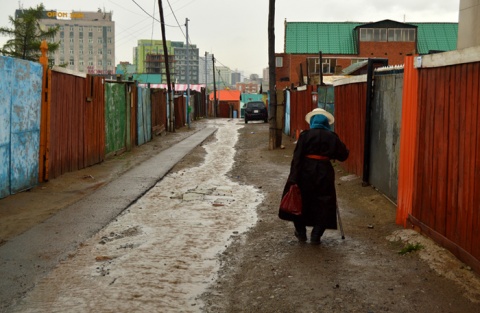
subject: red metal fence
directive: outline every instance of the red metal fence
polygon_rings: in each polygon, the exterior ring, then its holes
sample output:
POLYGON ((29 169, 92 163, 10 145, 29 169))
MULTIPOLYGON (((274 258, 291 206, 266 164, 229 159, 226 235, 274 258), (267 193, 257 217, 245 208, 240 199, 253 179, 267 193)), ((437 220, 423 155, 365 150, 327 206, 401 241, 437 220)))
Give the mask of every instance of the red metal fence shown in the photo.
POLYGON ((292 91, 290 99, 290 134, 296 138, 298 138, 299 133, 304 130, 309 129, 309 124, 305 120, 305 115, 317 107, 317 102, 312 100, 312 94, 317 92, 316 86, 308 85, 305 90, 296 90, 292 91))
POLYGON ((350 151, 349 158, 341 164, 346 170, 359 176, 363 176, 364 149, 365 139, 365 123, 366 101, 366 94, 367 84, 365 82, 335 86, 335 131, 350 151))
POLYGON ((47 124, 41 126, 46 128, 46 145, 45 156, 39 158, 46 161, 40 166, 45 166, 44 176, 41 180, 46 180, 57 177, 67 172, 75 171, 100 162, 104 159, 105 132, 104 127, 104 92, 102 78, 91 77, 87 78, 50 70, 48 73, 47 124))
POLYGON ((410 221, 462 258, 473 262, 476 269, 480 271, 480 186, 478 178, 480 173, 480 111, 478 107, 480 102, 480 62, 433 68, 423 68, 419 70, 418 127, 416 135, 418 139, 415 172, 415 187, 413 195, 413 205, 410 221))

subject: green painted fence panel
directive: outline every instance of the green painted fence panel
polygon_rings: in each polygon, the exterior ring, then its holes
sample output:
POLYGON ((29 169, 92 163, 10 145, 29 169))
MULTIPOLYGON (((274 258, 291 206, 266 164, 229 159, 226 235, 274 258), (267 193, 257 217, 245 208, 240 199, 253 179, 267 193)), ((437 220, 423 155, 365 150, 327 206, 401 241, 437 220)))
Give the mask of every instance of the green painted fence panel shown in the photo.
POLYGON ((124 84, 120 83, 105 83, 105 115, 106 147, 105 151, 106 155, 117 154, 122 152, 126 149, 127 137, 127 128, 129 124, 127 117, 126 89, 124 84))

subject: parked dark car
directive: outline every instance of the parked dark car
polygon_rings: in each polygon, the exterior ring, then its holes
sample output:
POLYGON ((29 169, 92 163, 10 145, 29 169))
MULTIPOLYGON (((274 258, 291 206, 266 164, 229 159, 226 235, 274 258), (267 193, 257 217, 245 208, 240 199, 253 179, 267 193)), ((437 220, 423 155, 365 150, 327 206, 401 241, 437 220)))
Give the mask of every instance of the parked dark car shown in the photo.
POLYGON ((248 123, 248 121, 259 120, 263 120, 266 124, 268 121, 268 114, 267 109, 265 105, 262 101, 254 101, 246 103, 245 108, 244 117, 245 123, 248 123))

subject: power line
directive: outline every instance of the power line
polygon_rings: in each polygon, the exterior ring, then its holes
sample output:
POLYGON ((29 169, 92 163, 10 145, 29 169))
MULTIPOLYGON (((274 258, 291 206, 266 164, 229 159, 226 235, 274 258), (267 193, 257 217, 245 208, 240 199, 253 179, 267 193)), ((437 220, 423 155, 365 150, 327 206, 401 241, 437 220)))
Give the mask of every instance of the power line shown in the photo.
POLYGON ((187 40, 185 33, 183 31, 183 27, 182 29, 175 14, 172 7, 171 6, 170 2, 171 1, 167 0, 167 2, 174 17, 177 23, 177 24, 180 28, 182 32, 182 33, 188 42, 188 38, 187 40))

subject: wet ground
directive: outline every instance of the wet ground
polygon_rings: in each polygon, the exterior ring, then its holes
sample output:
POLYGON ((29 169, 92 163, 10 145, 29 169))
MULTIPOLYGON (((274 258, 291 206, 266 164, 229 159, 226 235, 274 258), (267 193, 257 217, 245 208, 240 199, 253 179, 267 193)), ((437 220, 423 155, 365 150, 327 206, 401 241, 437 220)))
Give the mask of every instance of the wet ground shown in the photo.
MULTIPOLYGON (((443 249, 424 237, 395 225, 395 206, 371 187, 362 187, 359 178, 346 173, 336 164, 339 203, 346 239, 342 239, 339 231, 327 230, 320 246, 298 243, 294 238, 292 225, 276 218, 279 199, 287 174, 295 142, 284 136, 284 149, 268 150, 268 125, 260 122, 245 125, 242 120, 218 120, 201 121, 196 127, 201 128, 208 124, 218 126, 218 131, 174 167, 170 173, 143 196, 98 233, 83 243, 6 312, 300 312, 478 312, 480 305, 480 278, 443 249), (398 253, 408 242, 421 244, 422 248, 404 255, 398 253)), ((16 234, 8 235, 1 235, 7 240, 16 234)), ((144 154, 145 159, 151 151, 144 154)))

